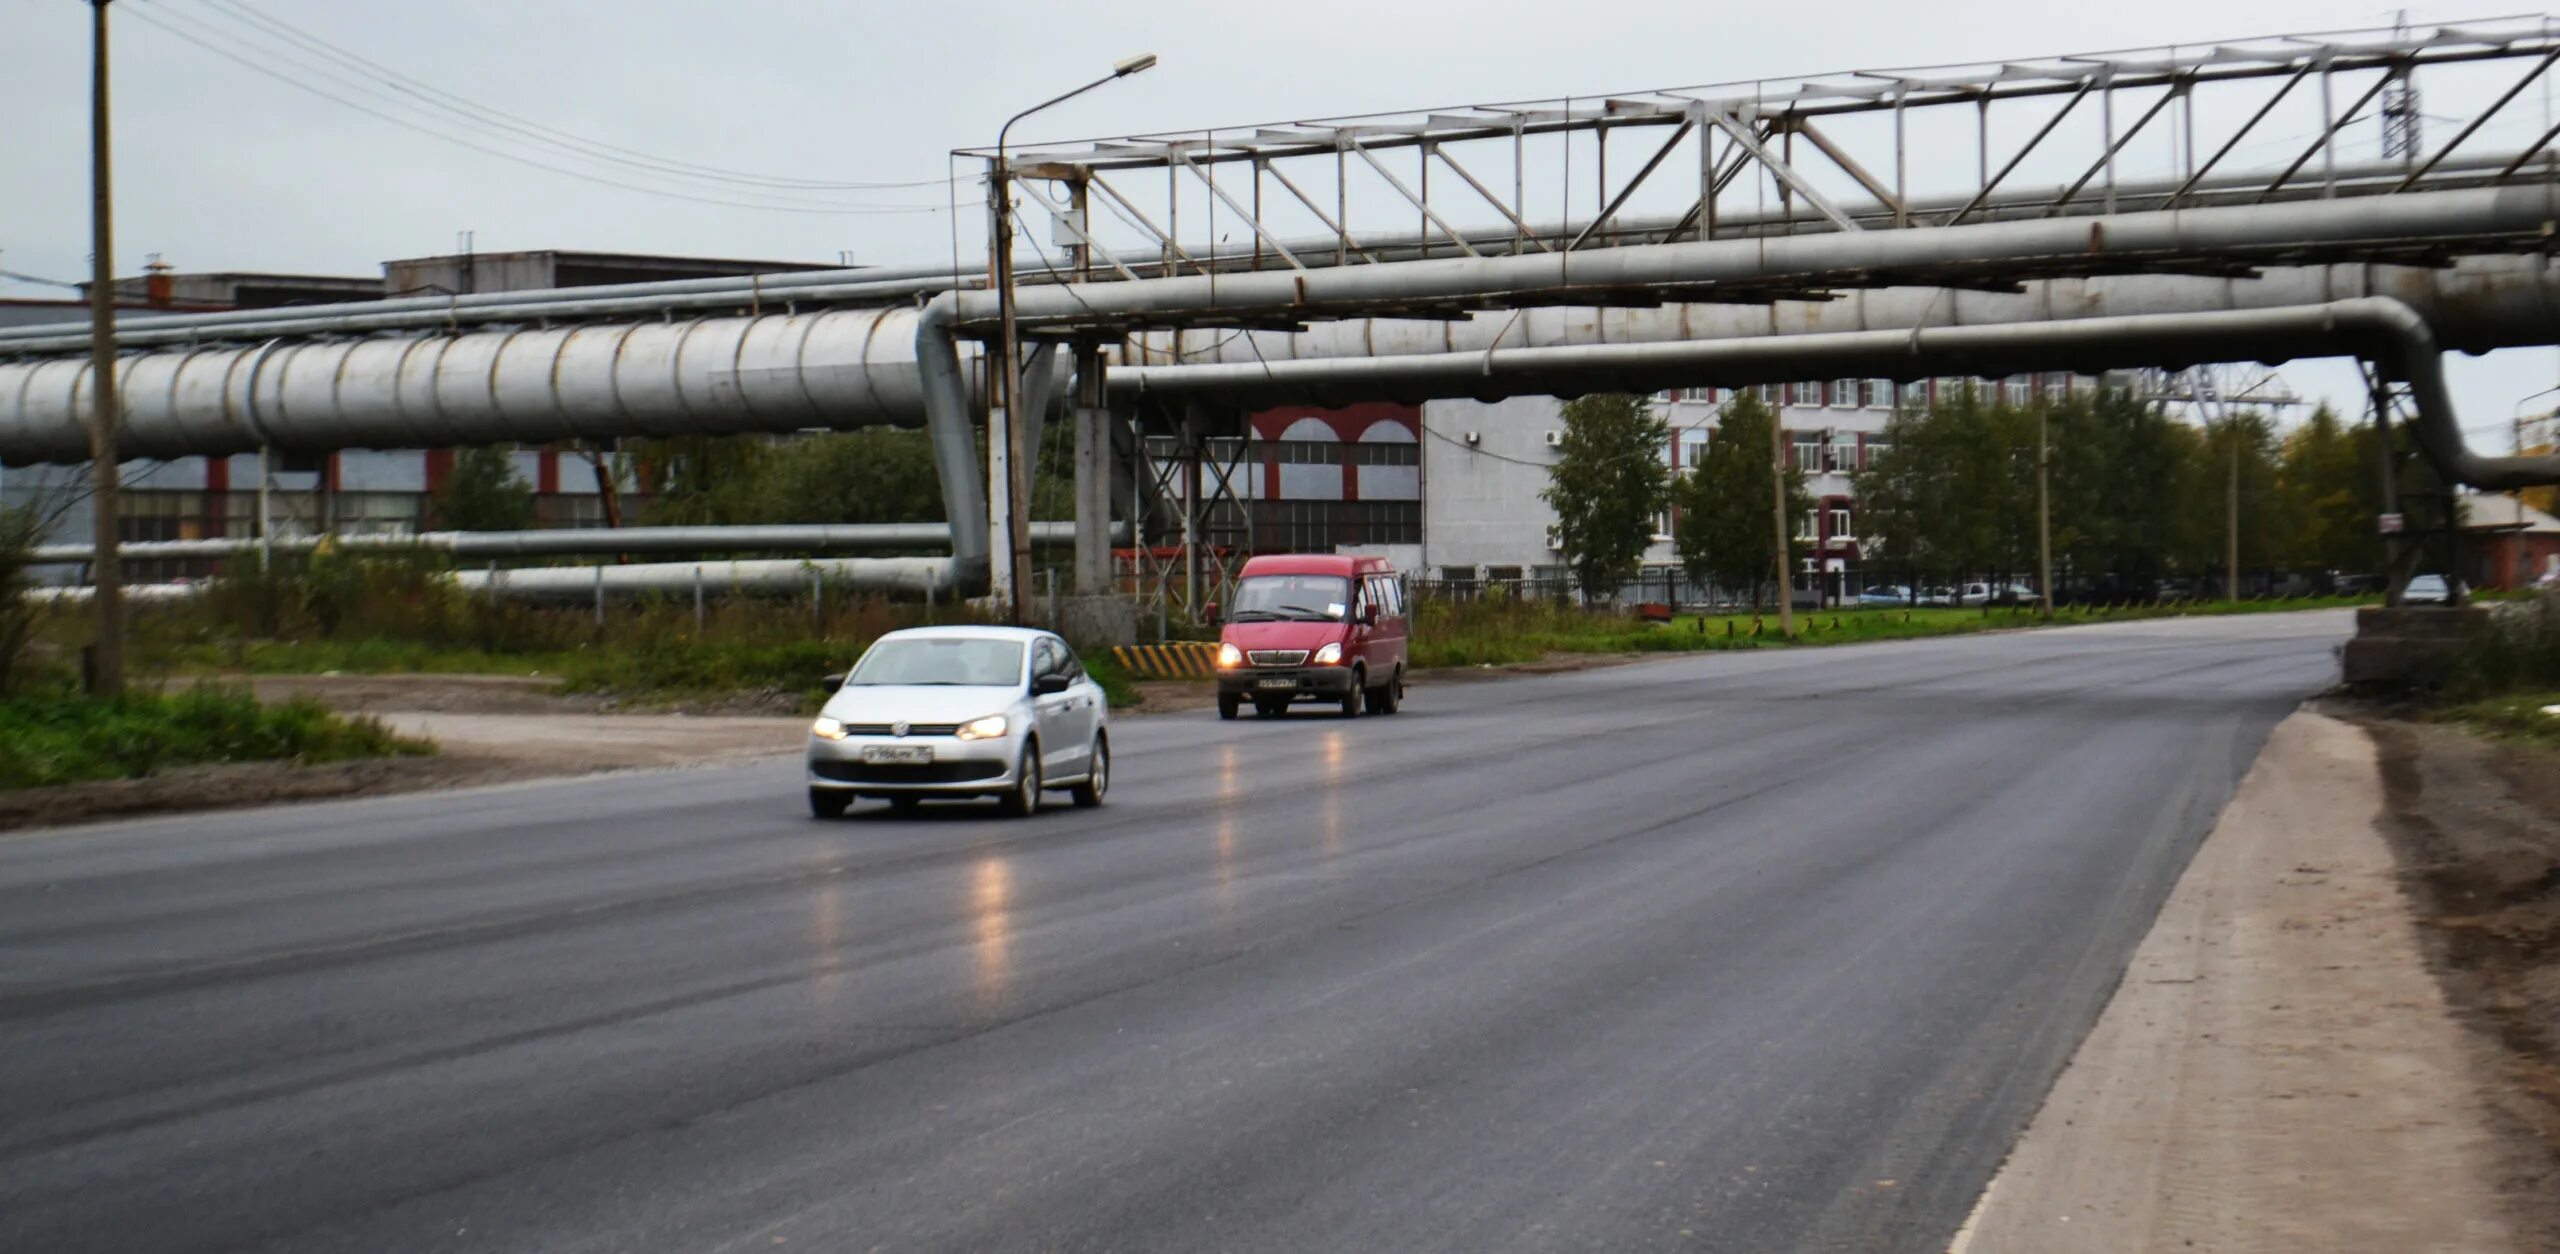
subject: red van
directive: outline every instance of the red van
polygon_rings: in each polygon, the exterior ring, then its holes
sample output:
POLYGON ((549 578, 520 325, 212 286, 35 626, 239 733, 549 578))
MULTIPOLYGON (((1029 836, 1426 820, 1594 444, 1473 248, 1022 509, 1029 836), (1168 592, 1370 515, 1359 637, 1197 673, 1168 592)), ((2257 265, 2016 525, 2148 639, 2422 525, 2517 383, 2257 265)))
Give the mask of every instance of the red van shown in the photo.
POLYGON ((1281 716, 1292 702, 1336 703, 1343 715, 1393 714, 1402 701, 1408 654, 1406 596, 1403 581, 1383 558, 1317 555, 1273 556, 1250 558, 1237 580, 1230 605, 1209 607, 1211 619, 1222 627, 1218 663, 1220 717, 1233 720, 1247 701, 1264 717, 1281 716))

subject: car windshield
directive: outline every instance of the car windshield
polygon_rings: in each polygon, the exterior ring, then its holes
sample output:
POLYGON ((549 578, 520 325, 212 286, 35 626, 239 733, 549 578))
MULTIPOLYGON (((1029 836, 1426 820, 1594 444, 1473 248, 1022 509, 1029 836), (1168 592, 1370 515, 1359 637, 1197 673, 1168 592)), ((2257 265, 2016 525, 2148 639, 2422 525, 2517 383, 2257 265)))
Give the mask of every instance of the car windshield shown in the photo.
POLYGON ((1232 621, 1304 620, 1317 621, 1341 619, 1348 610, 1350 585, 1348 579, 1339 575, 1257 575, 1239 581, 1227 617, 1232 621))
POLYGON ((848 686, 1013 686, 1021 681, 1023 644, 1016 640, 958 637, 914 637, 885 639, 876 643, 863 657, 847 681, 848 686))

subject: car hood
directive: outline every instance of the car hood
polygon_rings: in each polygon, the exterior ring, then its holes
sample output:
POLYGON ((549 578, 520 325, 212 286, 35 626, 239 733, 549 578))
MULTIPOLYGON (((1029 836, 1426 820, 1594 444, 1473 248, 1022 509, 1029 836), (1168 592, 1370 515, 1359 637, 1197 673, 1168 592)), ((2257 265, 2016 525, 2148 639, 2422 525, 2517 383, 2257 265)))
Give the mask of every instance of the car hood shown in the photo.
POLYGON ((847 686, 828 699, 822 714, 845 722, 955 724, 1010 710, 1024 695, 1012 686, 847 686))
POLYGON ((1244 650, 1313 650, 1344 638, 1344 624, 1339 621, 1262 621, 1228 624, 1222 629, 1221 640, 1244 650))

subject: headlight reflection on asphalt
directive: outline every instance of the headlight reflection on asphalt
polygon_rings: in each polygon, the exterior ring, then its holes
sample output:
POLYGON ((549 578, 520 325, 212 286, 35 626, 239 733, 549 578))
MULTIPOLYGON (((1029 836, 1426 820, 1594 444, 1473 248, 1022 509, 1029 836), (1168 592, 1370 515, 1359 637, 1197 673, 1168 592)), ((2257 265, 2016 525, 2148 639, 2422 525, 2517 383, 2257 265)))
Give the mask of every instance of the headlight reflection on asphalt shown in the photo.
POLYGON ((991 1005, 1002 1000, 1008 991, 1012 973, 1009 950, 1011 927, 1012 872, 1009 861, 1000 855, 987 855, 974 865, 970 904, 975 955, 974 988, 981 1005, 991 1005))

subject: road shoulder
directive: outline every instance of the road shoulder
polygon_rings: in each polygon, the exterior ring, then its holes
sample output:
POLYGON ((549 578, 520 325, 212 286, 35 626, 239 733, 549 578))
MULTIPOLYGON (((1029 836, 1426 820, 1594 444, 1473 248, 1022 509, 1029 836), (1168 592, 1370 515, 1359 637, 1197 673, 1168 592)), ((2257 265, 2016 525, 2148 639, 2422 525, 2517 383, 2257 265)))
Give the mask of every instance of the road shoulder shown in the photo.
POLYGON ((2160 1250, 2493 1251, 2526 1249, 2524 1204, 2511 1190, 2533 1155, 2499 1127, 2480 1061, 2432 972, 2387 839, 2381 772, 2371 738, 2355 725, 2306 711, 2280 725, 2162 909, 2115 994, 1953 1244, 1962 1253, 2160 1250))

